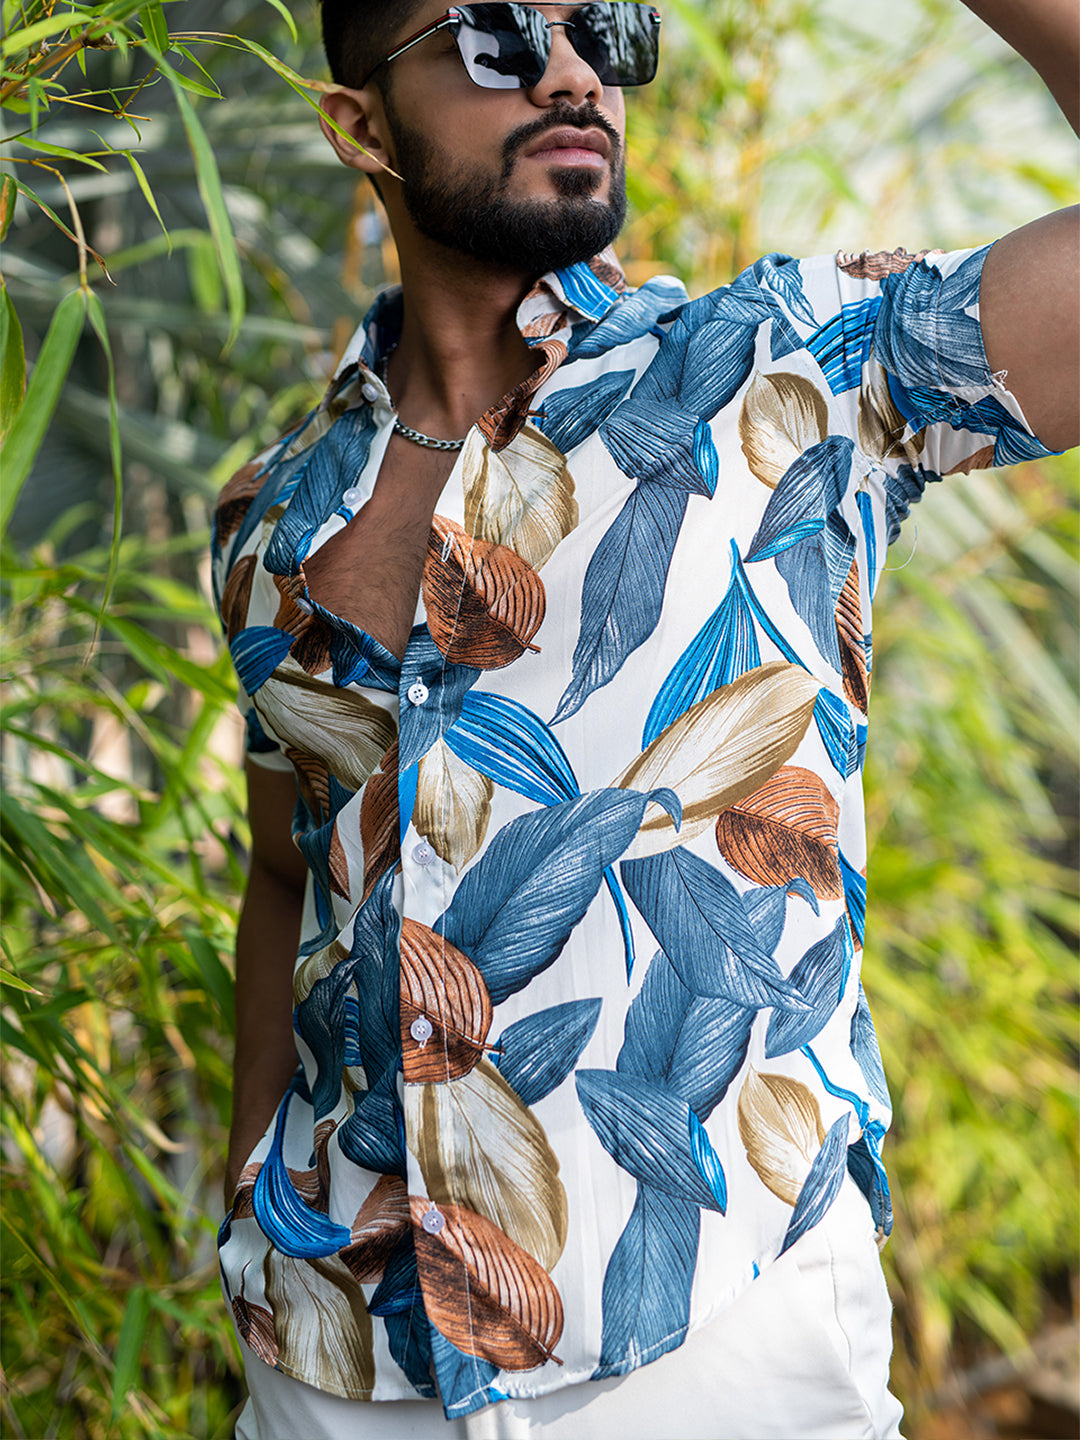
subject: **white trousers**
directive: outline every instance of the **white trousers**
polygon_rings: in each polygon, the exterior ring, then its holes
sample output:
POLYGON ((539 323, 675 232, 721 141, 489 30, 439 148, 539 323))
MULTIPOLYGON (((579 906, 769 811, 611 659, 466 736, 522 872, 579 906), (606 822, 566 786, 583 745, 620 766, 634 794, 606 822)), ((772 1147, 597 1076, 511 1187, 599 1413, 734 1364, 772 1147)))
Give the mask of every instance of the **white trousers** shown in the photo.
POLYGON ((268 1367, 242 1343, 250 1396, 236 1427, 236 1440, 848 1440, 899 1440, 900 1404, 887 1389, 891 1348, 891 1307, 878 1257, 868 1206, 854 1184, 847 1180, 826 1217, 767 1270, 717 1320, 693 1333, 683 1347, 623 1377, 579 1384, 534 1399, 503 1401, 462 1419, 447 1422, 438 1401, 366 1402, 328 1395, 268 1367))

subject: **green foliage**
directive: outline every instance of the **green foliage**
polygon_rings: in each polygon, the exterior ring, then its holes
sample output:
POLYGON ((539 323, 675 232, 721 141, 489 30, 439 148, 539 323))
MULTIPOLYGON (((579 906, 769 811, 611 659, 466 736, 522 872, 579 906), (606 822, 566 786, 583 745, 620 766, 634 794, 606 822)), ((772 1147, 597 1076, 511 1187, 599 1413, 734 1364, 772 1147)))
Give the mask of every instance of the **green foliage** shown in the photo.
MULTIPOLYGON (((311 121, 322 63, 311 27, 297 31, 283 6, 123 0, 62 10, 46 0, 4 0, 2 232, 10 224, 0 291, 0 426, 4 449, 3 964, 4 1255, 3 1430, 13 1436, 117 1437, 230 1435, 238 1361, 219 1292, 213 1242, 228 1103, 229 955, 246 838, 232 682, 205 591, 207 502, 230 472, 310 404, 375 287, 393 274, 369 191, 339 167, 311 121)), ((899 1218, 888 1253, 902 1325, 899 1383, 910 1407, 939 1381, 956 1337, 1017 1349, 1038 1325, 1048 1276, 1076 1264, 1075 906, 1076 470, 1069 459, 938 486, 896 548, 878 598, 868 816, 873 847, 866 976, 898 1108, 888 1152, 899 1218)), ((662 78, 630 101, 632 219, 620 248, 632 279, 673 268, 700 291, 763 251, 972 244, 1063 200, 1070 181, 1054 120, 1021 67, 946 0, 911 0, 901 19, 877 0, 853 14, 840 0, 667 0, 662 78)))

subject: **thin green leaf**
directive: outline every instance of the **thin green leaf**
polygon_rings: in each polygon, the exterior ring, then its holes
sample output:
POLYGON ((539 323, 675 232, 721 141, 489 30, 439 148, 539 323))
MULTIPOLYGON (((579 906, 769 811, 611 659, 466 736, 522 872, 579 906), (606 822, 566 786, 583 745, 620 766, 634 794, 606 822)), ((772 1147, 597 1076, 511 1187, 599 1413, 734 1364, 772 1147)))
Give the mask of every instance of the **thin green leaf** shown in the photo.
MULTIPOLYGON (((159 210, 157 203, 142 166, 132 151, 128 150, 123 152, 128 160, 137 183, 143 195, 161 227, 168 249, 168 254, 172 254, 172 242, 159 210)), ((115 268, 115 260, 110 256, 111 265, 115 268)))
POLYGON ((135 1386, 141 1367, 141 1353, 145 1338, 146 1323, 150 1312, 150 1297, 146 1287, 136 1285, 129 1296, 115 1352, 115 1365, 113 1378, 111 1420, 115 1423, 123 1408, 129 1392, 135 1386))
POLYGON ((56 309, 26 389, 25 398, 7 438, 0 482, 0 537, 4 534, 22 488, 29 475, 32 465, 58 401, 63 384, 70 368, 85 320, 87 293, 77 289, 65 296, 56 309))
POLYGON ((99 611, 87 657, 95 650, 103 618, 110 602, 118 571, 123 521, 123 483, 121 442, 114 362, 102 303, 96 292, 90 290, 87 301, 89 319, 105 354, 107 369, 107 388, 109 411, 109 441, 113 486, 113 522, 108 565, 99 611))
POLYGON ((6 286, 0 277, 0 440, 4 439, 14 423, 23 401, 26 381, 26 371, 22 329, 17 312, 6 286))
POLYGON ((160 0, 150 0, 142 6, 139 13, 140 22, 147 37, 160 52, 164 53, 171 44, 167 23, 160 0))
POLYGON ((266 0, 266 3, 273 6, 289 28, 289 33, 293 39, 294 46, 299 38, 296 32, 296 24, 289 12, 288 7, 282 4, 280 0, 266 0))
MULTIPOLYGON (((0 54, 5 58, 18 56, 20 52, 32 50, 53 35, 60 34, 79 24, 93 26, 99 18, 90 10, 70 9, 55 14, 19 29, 9 31, 0 43, 0 54)), ((20 63, 16 59, 13 64, 20 63)))
POLYGON ((4 985, 21 992, 39 995, 43 993, 6 968, 0 967, 0 984, 4 985))
POLYGON ((5 173, 0 178, 0 244, 6 238, 14 212, 18 188, 12 175, 5 173))

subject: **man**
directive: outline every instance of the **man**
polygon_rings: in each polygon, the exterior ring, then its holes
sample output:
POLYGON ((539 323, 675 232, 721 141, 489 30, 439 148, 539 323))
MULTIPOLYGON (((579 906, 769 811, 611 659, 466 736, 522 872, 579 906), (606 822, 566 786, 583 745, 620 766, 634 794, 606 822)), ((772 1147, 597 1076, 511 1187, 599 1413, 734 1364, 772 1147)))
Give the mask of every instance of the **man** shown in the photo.
MULTIPOLYGON (((765 1437, 898 1435, 899 1407, 888 1392, 889 1308, 874 1243, 892 1224, 880 1149, 889 1103, 859 972, 865 890, 860 777, 870 673, 870 600, 887 543, 927 480, 946 472, 1058 450, 1076 442, 1076 225, 1053 215, 979 252, 768 259, 701 301, 662 278, 630 293, 609 250, 624 212, 622 87, 651 79, 659 18, 646 4, 441 6, 440 0, 323 0, 324 30, 337 89, 324 100, 326 134, 341 160, 376 181, 399 249, 403 289, 378 300, 317 411, 225 487, 215 531, 219 600, 249 719, 252 864, 238 940, 236 1090, 221 1263, 250 1378, 238 1436, 765 1437)), ((1031 58, 1074 118, 1079 26, 1072 0, 988 1, 973 7, 1031 58)))

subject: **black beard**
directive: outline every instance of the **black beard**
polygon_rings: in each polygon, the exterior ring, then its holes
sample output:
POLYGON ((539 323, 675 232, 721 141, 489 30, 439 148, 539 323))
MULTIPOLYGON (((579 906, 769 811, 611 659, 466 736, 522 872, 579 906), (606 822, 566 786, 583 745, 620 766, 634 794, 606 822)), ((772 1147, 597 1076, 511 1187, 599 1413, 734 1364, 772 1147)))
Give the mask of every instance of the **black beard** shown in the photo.
POLYGON ((557 108, 511 134, 504 145, 502 172, 496 179, 478 169, 452 165, 432 140, 404 124, 387 99, 386 112, 391 126, 397 164, 403 178, 402 200, 419 232, 454 251, 497 266, 529 274, 532 278, 592 258, 613 242, 622 227, 626 211, 625 170, 622 146, 616 131, 595 107, 557 108), (610 185, 607 201, 594 198, 604 174, 596 168, 553 168, 551 173, 557 199, 511 201, 506 193, 515 158, 532 139, 563 125, 601 128, 611 142, 610 185))

